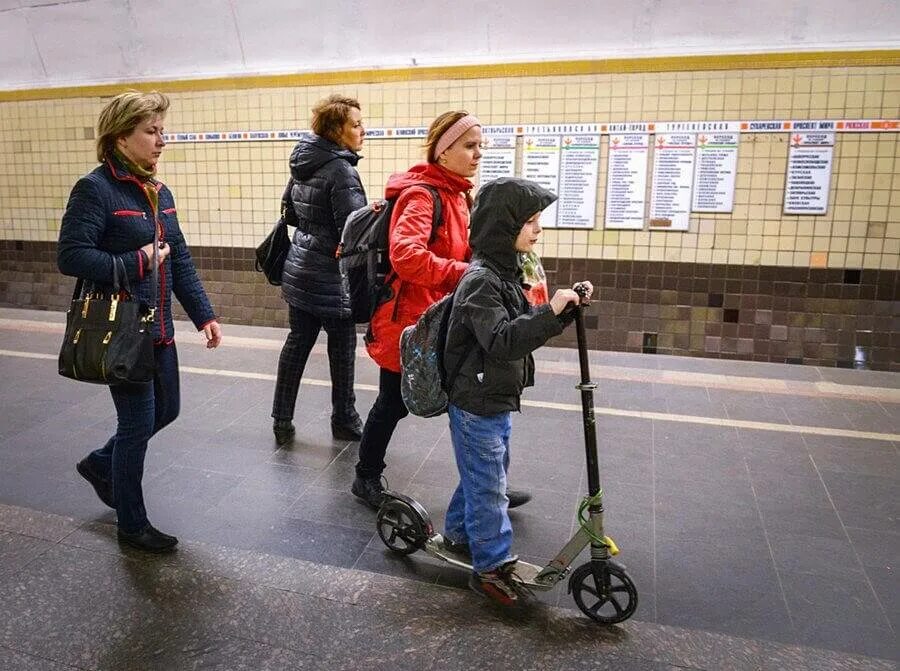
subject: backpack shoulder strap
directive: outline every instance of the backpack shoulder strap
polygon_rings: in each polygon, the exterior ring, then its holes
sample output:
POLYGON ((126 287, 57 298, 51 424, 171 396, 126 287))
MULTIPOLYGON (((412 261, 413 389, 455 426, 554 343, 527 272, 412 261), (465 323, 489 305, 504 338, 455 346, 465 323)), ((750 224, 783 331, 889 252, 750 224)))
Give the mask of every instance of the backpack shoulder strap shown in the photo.
POLYGON ((437 188, 429 184, 422 184, 431 194, 433 199, 433 207, 432 230, 429 239, 429 244, 433 243, 436 238, 437 230, 443 223, 443 211, 442 200, 439 192, 437 188))

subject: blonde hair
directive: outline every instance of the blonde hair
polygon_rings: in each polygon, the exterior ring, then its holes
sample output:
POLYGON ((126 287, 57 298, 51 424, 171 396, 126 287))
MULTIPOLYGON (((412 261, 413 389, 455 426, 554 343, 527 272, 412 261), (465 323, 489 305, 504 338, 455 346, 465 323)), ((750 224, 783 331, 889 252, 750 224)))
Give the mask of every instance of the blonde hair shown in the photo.
POLYGON ((311 127, 314 133, 331 141, 338 145, 343 126, 350 117, 350 109, 354 108, 361 111, 360 103, 354 98, 334 94, 317 102, 312 109, 311 127))
POLYGON ((464 117, 469 115, 468 111, 460 110, 458 111, 448 111, 438 116, 430 125, 424 146, 426 150, 427 161, 430 163, 436 163, 438 158, 435 154, 436 145, 441 137, 451 126, 464 117))
POLYGON ((114 153, 117 138, 130 134, 141 123, 156 116, 163 116, 167 112, 170 102, 167 96, 156 91, 144 93, 136 90, 128 90, 112 98, 103 109, 98 117, 96 148, 98 162, 102 162, 114 153))

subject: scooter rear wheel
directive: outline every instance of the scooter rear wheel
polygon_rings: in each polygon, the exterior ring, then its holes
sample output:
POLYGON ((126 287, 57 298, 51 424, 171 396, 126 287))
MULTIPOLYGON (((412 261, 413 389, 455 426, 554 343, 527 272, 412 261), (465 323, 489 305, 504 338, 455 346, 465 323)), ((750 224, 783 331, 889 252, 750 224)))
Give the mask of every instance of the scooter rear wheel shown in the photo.
POLYGON ((600 562, 596 561, 583 564, 574 571, 569 580, 569 589, 579 609, 590 618, 602 624, 615 624, 625 621, 634 614, 638 604, 638 594, 634 584, 621 565, 611 561, 600 562))
POLYGON ((384 544, 392 551, 401 555, 409 555, 424 547, 427 538, 423 522, 415 510, 405 502, 395 499, 388 499, 382 504, 377 516, 377 531, 384 544))

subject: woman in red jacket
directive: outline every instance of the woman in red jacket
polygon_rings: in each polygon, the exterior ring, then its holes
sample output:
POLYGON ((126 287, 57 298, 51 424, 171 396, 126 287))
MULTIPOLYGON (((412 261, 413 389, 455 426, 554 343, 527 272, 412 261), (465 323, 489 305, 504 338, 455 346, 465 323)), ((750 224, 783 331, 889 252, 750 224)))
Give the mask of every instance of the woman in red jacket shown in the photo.
POLYGON ((392 284, 393 298, 376 309, 366 338, 368 354, 380 367, 379 393, 366 421, 361 439, 356 474, 351 491, 372 507, 380 506, 383 495, 381 475, 385 467, 384 458, 389 441, 398 422, 408 414, 400 393, 400 334, 405 327, 415 323, 428 307, 453 290, 467 267, 469 258, 468 229, 472 184, 469 180, 477 171, 481 155, 481 125, 477 118, 464 111, 452 111, 440 115, 430 126, 426 141, 427 162, 414 165, 407 172, 391 175, 386 186, 386 198, 396 198, 390 228, 390 261, 397 276, 392 284), (433 230, 434 197, 424 184, 434 187, 441 196, 442 222, 433 230))

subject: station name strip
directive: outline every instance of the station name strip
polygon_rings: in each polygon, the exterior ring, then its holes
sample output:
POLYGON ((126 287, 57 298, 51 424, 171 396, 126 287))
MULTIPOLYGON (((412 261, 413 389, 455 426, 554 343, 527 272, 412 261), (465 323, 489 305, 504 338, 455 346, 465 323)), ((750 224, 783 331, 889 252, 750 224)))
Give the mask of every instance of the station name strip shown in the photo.
MULTIPOLYGON (((753 120, 745 121, 626 122, 622 123, 570 123, 523 125, 507 125, 485 126, 482 133, 486 136, 513 136, 567 134, 594 134, 607 135, 617 133, 674 133, 679 132, 694 133, 725 132, 760 133, 807 131, 850 132, 900 132, 900 120, 753 120)), ((164 134, 165 142, 170 143, 284 141, 295 140, 308 130, 302 129, 290 130, 177 132, 164 134)), ((426 139, 427 127, 366 128, 366 138, 371 139, 426 139)))

